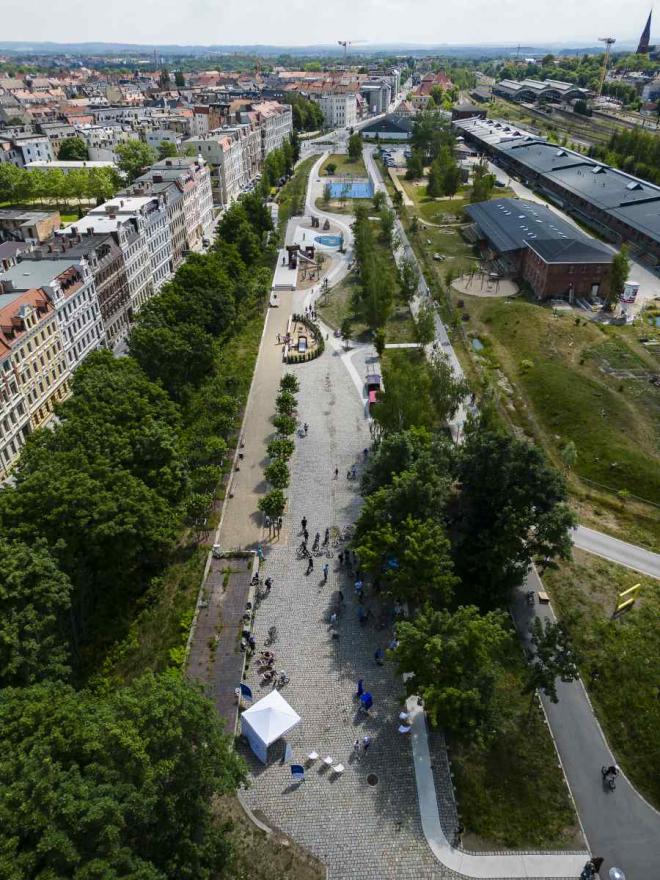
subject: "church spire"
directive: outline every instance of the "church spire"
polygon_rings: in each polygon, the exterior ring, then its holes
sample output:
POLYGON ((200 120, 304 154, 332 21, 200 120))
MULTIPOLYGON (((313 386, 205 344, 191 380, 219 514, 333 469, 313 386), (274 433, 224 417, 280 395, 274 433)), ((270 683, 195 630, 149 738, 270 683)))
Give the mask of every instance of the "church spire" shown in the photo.
POLYGON ((648 54, 649 50, 651 31, 652 10, 649 14, 645 27, 640 38, 637 50, 637 54, 648 54))

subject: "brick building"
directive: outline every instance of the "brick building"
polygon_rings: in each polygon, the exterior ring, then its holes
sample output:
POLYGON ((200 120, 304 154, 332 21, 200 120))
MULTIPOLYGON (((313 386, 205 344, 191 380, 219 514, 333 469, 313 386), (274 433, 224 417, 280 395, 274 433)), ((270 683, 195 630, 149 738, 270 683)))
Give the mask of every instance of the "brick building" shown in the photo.
POLYGON ((564 297, 572 301, 573 297, 590 299, 605 297, 608 291, 610 266, 615 253, 612 248, 592 238, 543 205, 519 199, 503 198, 469 205, 464 209, 474 223, 468 233, 479 245, 485 259, 496 262, 500 270, 516 276, 528 282, 538 299, 564 297))

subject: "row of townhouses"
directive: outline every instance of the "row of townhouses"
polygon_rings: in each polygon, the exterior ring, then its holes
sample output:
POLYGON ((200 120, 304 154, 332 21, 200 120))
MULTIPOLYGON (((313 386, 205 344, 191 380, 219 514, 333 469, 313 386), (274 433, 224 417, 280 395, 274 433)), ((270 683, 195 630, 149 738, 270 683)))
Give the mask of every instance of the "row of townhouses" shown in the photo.
POLYGON ((116 349, 124 342, 136 314, 172 275, 188 253, 199 249, 212 233, 213 205, 209 167, 202 159, 174 158, 158 162, 126 191, 89 212, 85 217, 22 251, 0 278, 0 480, 6 479, 29 433, 50 420, 55 404, 68 396, 72 372, 91 351, 101 347, 116 349))

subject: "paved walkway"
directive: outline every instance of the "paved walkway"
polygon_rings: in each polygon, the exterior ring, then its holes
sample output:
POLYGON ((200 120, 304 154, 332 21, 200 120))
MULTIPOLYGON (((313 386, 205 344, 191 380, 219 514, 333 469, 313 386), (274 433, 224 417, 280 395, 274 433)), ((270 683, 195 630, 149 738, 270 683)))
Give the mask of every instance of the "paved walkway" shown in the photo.
MULTIPOLYGON (((291 677, 283 693, 304 721, 288 738, 295 761, 303 762, 312 749, 342 763, 347 770, 339 778, 317 762, 308 768, 306 782, 292 786, 288 763, 276 758, 265 768, 247 752, 254 778, 243 799, 323 860, 332 879, 457 878, 457 869, 465 876, 486 877, 577 876, 578 857, 513 855, 477 856, 461 853, 446 844, 458 825, 446 752, 440 733, 427 734, 423 713, 415 710, 413 735, 398 734, 398 713, 403 707, 403 689, 390 664, 379 666, 372 660, 377 647, 386 648, 393 634, 391 616, 383 628, 360 625, 350 574, 334 555, 316 557, 314 571, 306 576, 306 563, 296 558, 298 524, 304 514, 311 534, 355 522, 361 503, 357 482, 345 480, 351 465, 363 466, 362 450, 371 444, 363 378, 378 360, 371 345, 357 345, 346 351, 331 335, 324 356, 310 363, 289 367, 300 377, 299 418, 311 425, 307 438, 296 437, 296 451, 291 461, 292 480, 282 541, 266 547, 266 571, 275 580, 271 594, 262 602, 254 626, 258 643, 262 643, 270 626, 278 627, 274 647, 278 667, 291 677), (361 676, 374 696, 374 707, 369 717, 359 716, 353 696, 356 682, 361 676), (352 743, 367 735, 373 738, 369 753, 355 757, 352 743), (339 638, 331 637, 330 614, 340 609, 339 638), (321 568, 326 561, 330 568, 328 582, 324 584, 321 568), (343 591, 345 601, 340 605, 338 591, 343 591)), ((318 288, 292 294, 291 310, 300 310, 318 295, 318 288)), ((366 606, 376 620, 389 611, 373 596, 366 596, 366 606)), ((257 672, 250 668, 246 677, 256 695, 263 693, 257 672)), ((266 360, 259 360, 254 385, 259 385, 266 360)), ((272 381, 275 385, 284 368, 280 365, 272 381)), ((313 170, 308 205, 313 199, 313 170)), ((340 265, 338 277, 348 268, 340 265)))

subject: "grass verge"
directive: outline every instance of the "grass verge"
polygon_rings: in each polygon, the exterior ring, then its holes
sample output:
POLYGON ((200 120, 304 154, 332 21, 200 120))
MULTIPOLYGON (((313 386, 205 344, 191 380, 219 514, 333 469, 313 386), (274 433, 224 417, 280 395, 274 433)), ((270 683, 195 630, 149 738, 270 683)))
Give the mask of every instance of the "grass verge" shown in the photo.
POLYGON ((311 156, 298 164, 293 175, 282 188, 277 197, 279 209, 279 237, 280 245, 284 243, 288 220, 292 217, 303 214, 310 170, 319 157, 311 156))
POLYGON ((580 664, 582 676, 601 724, 619 762, 637 789, 656 806, 660 808, 660 688, 660 583, 590 554, 575 550, 573 561, 560 564, 559 570, 544 573, 544 582, 552 597, 555 610, 569 630, 580 664), (641 583, 638 600, 633 609, 618 620, 611 619, 619 592, 641 583))
POLYGON ((505 848, 518 849, 533 849, 580 848, 583 844, 573 807, 543 715, 536 705, 529 713, 530 697, 522 694, 525 666, 517 639, 512 636, 507 659, 507 670, 498 683, 497 690, 504 720, 493 741, 487 746, 448 742, 461 818, 466 830, 463 839, 464 848, 480 851, 505 848))

